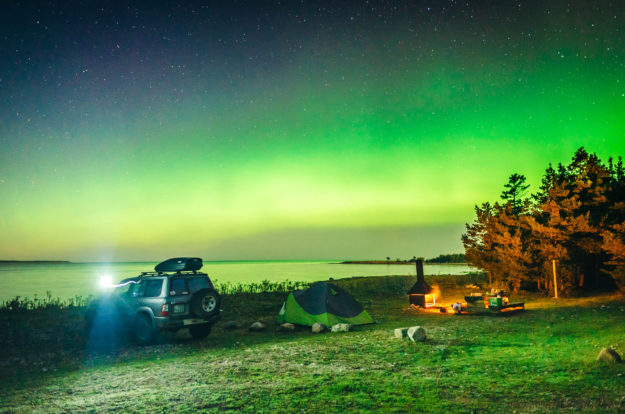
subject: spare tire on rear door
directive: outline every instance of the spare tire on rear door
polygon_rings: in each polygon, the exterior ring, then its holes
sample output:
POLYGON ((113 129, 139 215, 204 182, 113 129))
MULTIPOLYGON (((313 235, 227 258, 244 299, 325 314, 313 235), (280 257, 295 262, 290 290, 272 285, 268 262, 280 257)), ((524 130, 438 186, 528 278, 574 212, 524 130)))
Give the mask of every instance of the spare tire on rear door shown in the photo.
POLYGON ((193 314, 194 314, 198 317, 206 319, 219 313, 220 297, 216 291, 212 289, 207 288, 197 291, 192 297, 190 303, 190 308, 193 314))

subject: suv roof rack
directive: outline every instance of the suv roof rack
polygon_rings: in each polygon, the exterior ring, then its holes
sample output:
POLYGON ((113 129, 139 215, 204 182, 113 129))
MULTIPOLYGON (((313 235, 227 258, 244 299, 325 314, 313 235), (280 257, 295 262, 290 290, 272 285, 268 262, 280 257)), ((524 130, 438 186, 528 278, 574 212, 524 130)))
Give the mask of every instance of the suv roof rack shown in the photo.
POLYGON ((159 276, 163 275, 162 272, 141 272, 140 276, 159 276))
POLYGON ((202 272, 198 272, 195 270, 191 271, 187 271, 165 272, 141 272, 140 277, 166 276, 168 277, 171 276, 181 276, 198 275, 202 275, 206 274, 202 272))

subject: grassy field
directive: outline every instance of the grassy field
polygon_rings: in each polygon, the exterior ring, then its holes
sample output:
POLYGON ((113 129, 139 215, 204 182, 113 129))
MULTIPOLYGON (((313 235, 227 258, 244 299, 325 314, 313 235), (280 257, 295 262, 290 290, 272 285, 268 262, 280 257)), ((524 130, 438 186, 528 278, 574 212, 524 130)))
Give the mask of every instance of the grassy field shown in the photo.
MULTIPOLYGON (((268 331, 253 333, 244 329, 225 331, 219 322, 207 339, 195 342, 182 335, 167 339, 157 346, 138 348, 123 338, 96 344, 82 333, 81 308, 0 313, 2 336, 0 340, 0 412, 195 412, 199 411, 294 412, 384 411, 388 412, 625 412, 625 364, 606 364, 595 360, 601 348, 611 346, 623 355, 625 351, 625 300, 617 295, 555 300, 537 295, 512 298, 526 300, 526 312, 505 316, 450 316, 422 313, 408 308, 404 290, 414 280, 405 276, 337 281, 358 297, 378 323, 356 328, 355 332, 314 334, 304 329, 289 333, 276 331, 275 317, 285 295, 237 293, 224 298, 223 322, 235 318, 245 327, 258 318, 268 323, 268 331), (393 328, 421 325, 427 330, 428 341, 416 344, 393 337, 393 328)), ((464 286, 476 282, 467 278, 437 277, 429 282, 439 284, 445 300, 453 300, 472 290, 464 286)))

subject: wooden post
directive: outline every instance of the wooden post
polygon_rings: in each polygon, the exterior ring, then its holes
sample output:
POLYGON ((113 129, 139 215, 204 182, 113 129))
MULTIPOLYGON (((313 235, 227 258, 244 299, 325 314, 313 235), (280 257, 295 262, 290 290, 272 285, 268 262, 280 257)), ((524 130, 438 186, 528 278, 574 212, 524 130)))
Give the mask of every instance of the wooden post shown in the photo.
POLYGON ((554 291, 555 295, 554 298, 558 298, 557 286, 556 267, 556 259, 552 260, 553 269, 554 283, 554 291))
POLYGON ((489 285, 492 285, 492 276, 490 271, 488 272, 489 280, 489 285))

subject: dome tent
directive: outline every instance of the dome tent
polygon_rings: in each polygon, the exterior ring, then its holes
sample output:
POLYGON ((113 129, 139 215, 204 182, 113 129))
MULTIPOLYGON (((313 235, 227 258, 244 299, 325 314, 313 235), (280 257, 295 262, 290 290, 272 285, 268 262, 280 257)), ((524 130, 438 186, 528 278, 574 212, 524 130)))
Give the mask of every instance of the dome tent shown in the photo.
POLYGON ((357 325, 370 324, 375 322, 363 308, 348 292, 333 284, 326 282, 318 282, 303 290, 295 290, 289 294, 278 316, 278 324, 287 322, 295 324, 312 326, 315 322, 322 323, 329 327, 339 323, 347 323, 357 325))

